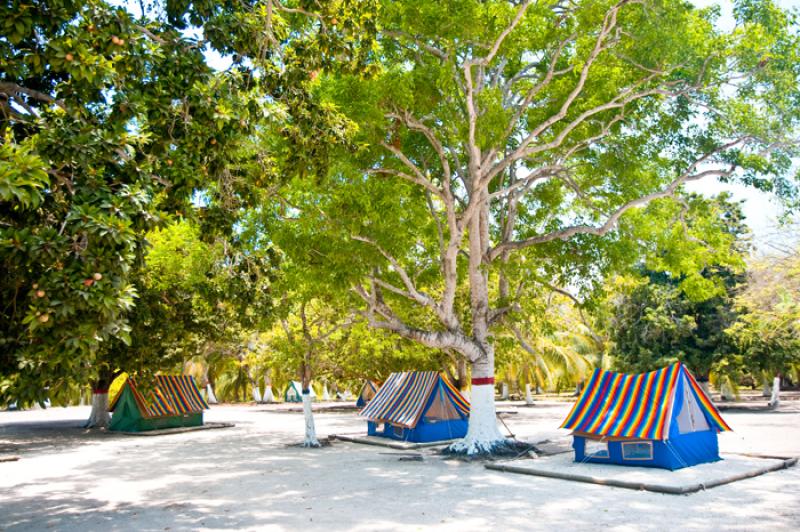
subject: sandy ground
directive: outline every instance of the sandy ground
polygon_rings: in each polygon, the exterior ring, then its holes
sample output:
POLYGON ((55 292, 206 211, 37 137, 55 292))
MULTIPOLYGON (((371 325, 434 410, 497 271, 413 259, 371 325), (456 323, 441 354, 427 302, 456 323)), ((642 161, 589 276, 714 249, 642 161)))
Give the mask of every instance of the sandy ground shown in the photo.
MULTIPOLYGON (((88 414, 88 408, 61 408, 24 412, 0 412, 0 454, 20 454, 20 461, 0 463, 0 530, 184 530, 189 529, 304 530, 510 530, 798 530, 800 526, 800 466, 686 496, 665 495, 485 470, 482 464, 444 459, 430 450, 422 451, 423 461, 400 461, 402 453, 379 447, 339 442, 323 449, 311 450, 290 446, 302 439, 303 416, 284 407, 244 406, 216 406, 207 415, 207 421, 234 422, 237 427, 145 438, 86 431, 78 427, 88 414)), ((720 436, 722 451, 800 456, 800 403, 786 403, 779 413, 729 412, 724 415, 737 432, 720 436)), ((550 440, 556 446, 567 443, 566 433, 556 428, 570 405, 554 403, 527 408, 511 403, 499 406, 509 427, 521 438, 530 441, 550 440)), ((316 416, 319 435, 356 432, 366 428, 353 412, 327 409, 316 416)))

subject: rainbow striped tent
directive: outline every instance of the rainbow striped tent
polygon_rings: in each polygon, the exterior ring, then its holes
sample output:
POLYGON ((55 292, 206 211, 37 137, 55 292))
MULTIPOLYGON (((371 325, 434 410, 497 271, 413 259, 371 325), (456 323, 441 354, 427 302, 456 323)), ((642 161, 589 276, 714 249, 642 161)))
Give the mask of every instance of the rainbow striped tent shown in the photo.
POLYGON ((368 419, 368 434, 399 440, 413 442, 428 442, 460 438, 466 435, 470 407, 468 402, 452 384, 438 373, 433 371, 392 373, 375 396, 359 415, 368 419))
POLYGON ((562 426, 573 431, 573 445, 576 461, 618 464, 676 469, 719 460, 717 433, 731 429, 691 374, 680 362, 657 371, 635 375, 622 374, 596 369, 562 426))
POLYGON ((179 427, 198 426, 203 425, 203 410, 208 409, 208 405, 201 395, 192 376, 156 376, 152 388, 146 391, 138 389, 135 379, 129 377, 108 408, 113 414, 109 430, 133 432, 179 427))

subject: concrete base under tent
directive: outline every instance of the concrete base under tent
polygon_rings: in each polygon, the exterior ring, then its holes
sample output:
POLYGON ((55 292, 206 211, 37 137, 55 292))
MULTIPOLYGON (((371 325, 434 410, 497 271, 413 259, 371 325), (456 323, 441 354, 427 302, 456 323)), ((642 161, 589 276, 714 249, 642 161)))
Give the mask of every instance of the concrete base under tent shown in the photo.
POLYGON ((384 437, 357 435, 344 435, 331 435, 330 438, 348 442, 379 446, 395 449, 404 450, 410 450, 431 447, 443 447, 457 441, 457 439, 443 440, 432 442, 417 442, 393 440, 384 437))
POLYGON ((510 461, 487 464, 488 469, 631 489, 679 495, 692 493, 729 483, 761 475, 796 465, 798 457, 766 457, 737 454, 723 454, 720 461, 698 465, 673 471, 655 468, 633 468, 622 465, 574 462, 572 453, 567 452, 539 459, 510 461))

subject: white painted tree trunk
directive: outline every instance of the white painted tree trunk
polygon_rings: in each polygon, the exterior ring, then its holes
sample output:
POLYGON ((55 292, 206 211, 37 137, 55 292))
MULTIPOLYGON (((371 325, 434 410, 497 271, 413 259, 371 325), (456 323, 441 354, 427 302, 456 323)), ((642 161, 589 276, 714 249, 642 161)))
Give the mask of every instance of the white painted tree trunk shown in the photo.
POLYGON ((207 399, 206 399, 208 404, 218 404, 218 401, 215 395, 212 387, 210 383, 206 385, 206 395, 207 399))
POLYGON ((262 401, 262 398, 260 390, 258 386, 253 386, 252 389, 252 395, 254 402, 259 403, 262 401))
POLYGON ((87 428, 106 428, 109 426, 111 417, 108 408, 109 406, 108 391, 95 391, 92 395, 92 406, 89 418, 84 426, 87 428))
POLYGON ((331 400, 330 396, 329 391, 326 384, 323 384, 322 402, 323 401, 329 401, 331 400))
POLYGON ((776 409, 779 405, 780 399, 779 401, 780 389, 780 376, 776 376, 773 381, 771 397, 769 402, 769 406, 776 409))
POLYGON ((531 385, 530 383, 526 383, 525 388, 525 396, 526 404, 531 405, 534 403, 534 399, 532 394, 531 385))
POLYGON ((264 377, 264 392, 262 396, 262 403, 273 403, 275 399, 271 384, 270 385, 268 377, 264 377))
POLYGON ((501 386, 501 400, 508 400, 509 398, 509 386, 507 382, 503 382, 501 386))
POLYGON ((312 399, 308 390, 304 390, 302 394, 303 409, 305 425, 305 438, 303 444, 304 447, 321 447, 316 435, 315 426, 312 408, 312 399))
POLYGON ((451 445, 451 450, 459 453, 472 454, 491 453, 497 445, 505 441, 498 427, 497 422, 494 397, 495 391, 493 384, 477 385, 472 385, 470 416, 467 435, 461 440, 451 445))
POLYGON ((764 377, 763 381, 762 394, 763 397, 771 397, 772 393, 770 383, 768 379, 764 377))
POLYGON ((724 401, 735 401, 735 395, 732 390, 730 386, 727 382, 723 382, 720 387, 720 391, 721 397, 724 401))

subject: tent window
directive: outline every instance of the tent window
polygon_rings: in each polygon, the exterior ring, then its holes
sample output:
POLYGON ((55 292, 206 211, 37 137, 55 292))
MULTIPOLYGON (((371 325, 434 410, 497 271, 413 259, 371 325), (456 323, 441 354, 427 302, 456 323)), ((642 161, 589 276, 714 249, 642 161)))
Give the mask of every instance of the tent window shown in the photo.
POLYGON ((622 442, 622 455, 624 460, 653 460, 653 447, 652 442, 642 441, 636 442, 622 442))
POLYGON ((404 428, 401 426, 393 426, 393 431, 395 436, 397 437, 401 437, 403 434, 404 428))
POLYGON ((609 453, 608 446, 607 442, 597 440, 587 439, 586 438, 585 443, 584 452, 586 456, 594 458, 609 458, 609 453))
POLYGON ((431 405, 426 412, 424 418, 426 422, 434 423, 440 421, 460 419, 460 415, 452 402, 448 398, 444 397, 444 392, 441 387, 438 387, 435 394, 435 397, 431 405))

